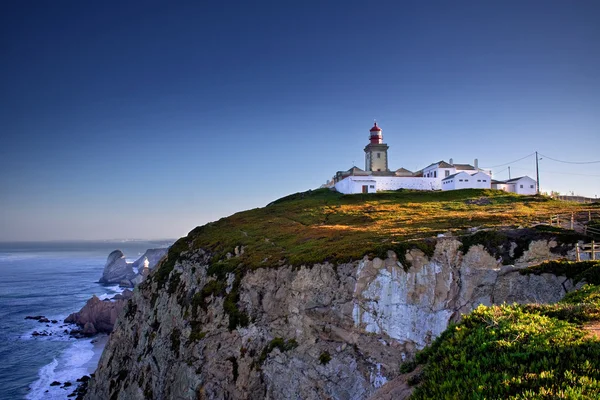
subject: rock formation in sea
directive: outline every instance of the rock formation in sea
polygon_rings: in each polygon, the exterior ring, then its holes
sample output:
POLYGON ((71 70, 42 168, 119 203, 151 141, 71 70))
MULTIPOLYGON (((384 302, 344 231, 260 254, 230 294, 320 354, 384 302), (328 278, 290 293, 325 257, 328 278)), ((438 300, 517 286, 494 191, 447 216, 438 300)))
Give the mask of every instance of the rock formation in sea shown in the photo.
POLYGON ((107 333, 111 333, 118 315, 126 303, 132 296, 132 292, 126 289, 123 293, 116 295, 113 299, 101 300, 96 296, 89 299, 83 308, 78 312, 70 314, 65 320, 66 323, 73 323, 80 326, 84 335, 90 336, 100 332, 107 333))
POLYGON ((135 273, 132 267, 132 263, 127 263, 125 256, 121 250, 115 250, 109 254, 102 276, 100 279, 100 283, 118 283, 124 280, 129 280, 135 277, 135 273))
POLYGON ((305 399, 366 399, 377 395, 378 389, 399 375, 399 365, 440 335, 450 323, 480 304, 540 302, 545 303, 557 301, 575 286, 569 278, 549 274, 525 275, 520 272, 528 265, 563 256, 573 257, 573 251, 557 253, 558 244, 550 238, 531 241, 512 261, 513 265, 505 265, 481 245, 472 245, 464 250, 457 238, 439 238, 430 253, 414 248, 401 255, 389 250, 386 258, 368 258, 340 264, 322 263, 297 267, 259 268, 240 274, 234 270, 221 276, 215 273, 213 255, 201 249, 172 251, 144 283, 140 284, 121 313, 89 387, 87 399, 169 399, 266 399, 300 398, 305 399))
POLYGON ((149 249, 140 257, 136 261, 132 263, 127 262, 125 256, 121 250, 116 250, 110 253, 106 262, 100 282, 107 284, 116 283, 126 287, 133 287, 139 284, 166 254, 168 249, 164 248, 149 249))

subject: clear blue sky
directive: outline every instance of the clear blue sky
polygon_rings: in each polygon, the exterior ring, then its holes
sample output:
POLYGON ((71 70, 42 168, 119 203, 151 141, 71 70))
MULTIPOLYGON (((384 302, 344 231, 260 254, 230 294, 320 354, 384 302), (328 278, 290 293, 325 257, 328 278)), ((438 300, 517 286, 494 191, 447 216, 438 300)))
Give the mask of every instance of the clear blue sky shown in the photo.
MULTIPOLYGON (((262 206, 287 194, 318 187, 339 170, 365 165, 363 151, 373 119, 377 119, 390 146, 390 167, 416 170, 441 159, 467 163, 478 157, 481 166, 496 166, 536 152, 564 161, 597 161, 600 135, 600 1, 400 1, 378 2, 329 1, 215 2, 183 1, 162 2, 10 1, 0 4, 0 240, 26 240, 179 237, 201 224, 241 210, 262 206)), ((570 165, 546 159, 540 161, 541 189, 600 196, 600 164, 570 165)), ((512 175, 536 175, 532 156, 512 165, 512 175)), ((508 178, 505 167, 495 168, 495 178, 508 178)))

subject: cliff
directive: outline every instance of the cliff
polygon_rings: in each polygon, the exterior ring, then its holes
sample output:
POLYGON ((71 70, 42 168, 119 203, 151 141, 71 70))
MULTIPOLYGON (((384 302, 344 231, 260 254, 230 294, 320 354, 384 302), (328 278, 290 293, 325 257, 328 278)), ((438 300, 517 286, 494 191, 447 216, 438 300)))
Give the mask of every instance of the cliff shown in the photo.
MULTIPOLYGON (((454 239, 442 239, 436 244, 433 256, 429 258, 419 250, 410 250, 406 257, 413 265, 406 271, 392 251, 386 259, 367 259, 335 266, 328 263, 298 268, 258 269, 245 275, 234 289, 234 275, 229 274, 223 291, 208 273, 212 257, 202 249, 186 255, 186 259, 176 264, 162 290, 156 276, 137 291, 118 321, 91 385, 88 399, 125 398, 289 398, 317 399, 326 397, 360 399, 367 398, 386 382, 398 375, 399 365, 445 330, 448 324, 477 305, 508 302, 555 302, 574 286, 570 279, 549 274, 521 275, 519 267, 503 266, 480 246, 473 246, 464 256, 458 249, 461 243, 454 239), (237 312, 239 321, 248 320, 236 329, 229 329, 232 316, 237 312), (239 309, 227 311, 234 290, 239 300, 239 309)), ((531 248, 546 248, 549 255, 552 242, 532 242, 531 248)))
MULTIPOLYGON (((491 192, 486 215, 479 204, 465 201, 485 193, 472 192, 421 198, 412 192, 370 197, 332 195, 326 192, 293 196, 265 208, 243 212, 192 231, 170 248, 167 256, 137 289, 119 316, 90 386, 87 399, 249 398, 366 399, 399 374, 400 364, 413 359, 416 352, 431 343, 452 323, 481 304, 555 302, 575 287, 572 278, 553 273, 521 274, 524 267, 546 260, 572 256, 574 236, 541 230, 521 229, 500 232, 488 230, 464 236, 469 226, 492 226, 508 222, 531 221, 531 209, 541 200, 491 192), (446 232, 442 238, 413 240, 415 231, 426 237, 439 231, 446 232), (405 230, 410 213, 419 224, 405 230), (435 209, 450 209, 448 216, 436 215, 435 209)), ((545 212, 557 204, 540 201, 545 212)))

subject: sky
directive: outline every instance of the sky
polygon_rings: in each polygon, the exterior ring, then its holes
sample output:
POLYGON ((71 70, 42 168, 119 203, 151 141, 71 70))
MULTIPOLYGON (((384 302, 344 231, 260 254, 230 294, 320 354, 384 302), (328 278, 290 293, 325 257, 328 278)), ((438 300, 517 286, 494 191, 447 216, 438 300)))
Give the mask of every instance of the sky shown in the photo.
POLYGON ((481 167, 493 167, 494 179, 507 179, 510 164, 512 177, 535 174, 535 152, 539 151, 540 190, 591 196, 600 195, 600 164, 573 164, 561 162, 600 161, 600 2, 594 0, 566 1, 310 1, 96 1, 2 1, 0 10, 0 241, 135 238, 176 238, 205 223, 245 210, 262 206, 285 195, 319 187, 340 170, 364 166, 364 150, 373 121, 377 119, 389 148, 389 167, 395 169, 402 167, 415 171, 440 160, 471 164, 476 157, 481 167))

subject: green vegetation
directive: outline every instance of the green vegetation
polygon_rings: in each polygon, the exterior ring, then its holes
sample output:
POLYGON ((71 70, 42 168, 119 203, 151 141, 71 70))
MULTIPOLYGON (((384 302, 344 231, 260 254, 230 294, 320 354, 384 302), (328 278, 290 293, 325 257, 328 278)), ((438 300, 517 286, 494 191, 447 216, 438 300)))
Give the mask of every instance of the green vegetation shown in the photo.
MULTIPOLYGON (((185 239, 191 249, 202 248, 214 254, 213 263, 209 273, 221 279, 228 273, 247 268, 278 266, 284 263, 292 265, 309 265, 325 261, 342 262, 359 259, 366 255, 384 255, 386 251, 394 248, 405 249, 413 240, 432 237, 439 233, 451 232, 462 234, 470 227, 490 228, 525 225, 538 221, 545 222, 549 215, 584 209, 578 204, 561 202, 538 196, 521 196, 500 191, 476 189, 440 192, 399 191, 362 195, 344 195, 324 189, 291 195, 276 201, 265 207, 241 212, 195 229, 185 239), (240 257, 226 257, 237 246, 244 246, 246 250, 240 257), (486 197, 485 205, 472 200, 486 197)), ((176 246, 187 248, 178 241, 176 246)))
MULTIPOLYGON (((344 195, 325 188, 287 196, 264 207, 237 213, 229 217, 196 228, 172 245, 167 256, 157 268, 152 279, 142 284, 156 283, 159 290, 169 283, 168 292, 176 292, 180 280, 170 276, 177 261, 184 261, 195 249, 203 249, 213 254, 207 273, 218 281, 192 296, 192 316, 196 318, 197 308, 206 308, 205 299, 211 295, 224 298, 224 309, 229 314, 229 330, 249 324, 249 318, 238 306, 240 282, 246 271, 263 267, 277 267, 285 264, 294 266, 307 265, 328 261, 335 264, 360 259, 366 255, 385 257, 388 250, 394 250, 405 269, 411 268, 405 257, 407 250, 418 248, 431 257, 435 244, 434 236, 440 233, 466 234, 471 227, 490 228, 517 226, 546 221, 550 215, 582 210, 584 205, 562 202, 539 196, 521 196, 500 191, 475 189, 440 192, 429 192, 404 190, 364 195, 344 195), (225 293, 225 281, 228 273, 236 274, 230 294, 225 293), (235 247, 246 249, 240 256, 233 256, 235 247)), ((509 247, 496 248, 501 240, 490 233, 482 233, 464 246, 481 243, 495 254, 499 252, 506 263, 509 259, 509 247)), ((564 230, 559 233, 532 230, 539 235, 564 235, 564 230)), ((158 297, 158 292, 153 292, 150 300, 153 307, 158 297)), ((516 255, 523 251, 527 243, 523 242, 515 251, 516 255)))
POLYGON ((429 347, 418 353, 415 361, 402 367, 402 372, 408 372, 419 364, 425 364, 422 375, 414 382, 420 382, 411 399, 473 398, 482 399, 576 398, 581 399, 600 397, 600 341, 584 329, 581 323, 600 319, 600 286, 587 285, 580 290, 569 294, 559 303, 552 305, 508 305, 488 307, 482 306, 463 318, 460 324, 451 326, 429 347))
POLYGON ((283 352, 291 350, 297 347, 299 345, 295 339, 291 339, 286 341, 282 338, 278 337, 272 340, 263 350, 259 358, 259 364, 262 365, 267 358, 270 353, 276 348, 283 352))
POLYGON ((527 268, 520 271, 522 275, 533 274, 538 275, 544 273, 553 274, 559 276, 565 276, 571 279, 576 283, 583 281, 590 284, 596 284, 600 285, 600 261, 587 261, 577 262, 562 260, 554 260, 542 263, 538 265, 527 268))
POLYGON ((329 352, 325 351, 320 354, 319 359, 320 364, 325 365, 326 365, 330 362, 332 358, 329 352))

